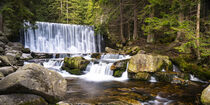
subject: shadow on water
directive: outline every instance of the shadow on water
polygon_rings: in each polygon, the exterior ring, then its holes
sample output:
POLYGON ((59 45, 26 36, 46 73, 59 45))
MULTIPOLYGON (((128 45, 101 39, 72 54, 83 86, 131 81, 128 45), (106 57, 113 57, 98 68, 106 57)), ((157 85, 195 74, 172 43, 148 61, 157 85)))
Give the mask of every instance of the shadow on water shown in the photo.
POLYGON ((201 92, 204 87, 204 84, 200 84, 196 86, 189 85, 187 86, 180 85, 168 83, 164 83, 160 82, 154 83, 139 81, 130 80, 122 82, 115 81, 103 82, 94 82, 86 81, 82 79, 74 78, 70 78, 72 79, 67 79, 68 83, 68 91, 66 97, 64 101, 65 102, 73 104, 83 104, 81 103, 90 104, 121 104, 125 105, 130 104, 154 105, 193 105, 200 104, 200 98, 199 100, 200 94, 201 92))

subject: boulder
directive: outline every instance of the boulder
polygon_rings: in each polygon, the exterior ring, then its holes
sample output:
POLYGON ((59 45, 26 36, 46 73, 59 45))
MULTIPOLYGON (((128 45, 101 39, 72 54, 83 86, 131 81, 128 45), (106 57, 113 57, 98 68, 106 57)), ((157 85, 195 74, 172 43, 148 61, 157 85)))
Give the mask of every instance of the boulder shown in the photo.
POLYGON ((0 72, 0 79, 1 81, 4 77, 4 74, 0 72))
POLYGON ((158 72, 154 74, 157 80, 163 82, 170 82, 174 80, 174 76, 178 74, 175 72, 158 72))
POLYGON ((5 42, 4 44, 1 40, 0 43, 0 45, 3 49, 5 46, 5 42))
POLYGON ((101 53, 94 53, 91 55, 91 59, 92 58, 100 59, 101 57, 101 53))
POLYGON ((112 53, 113 54, 118 53, 120 52, 116 50, 108 47, 106 47, 105 50, 107 53, 112 53))
POLYGON ((66 81, 61 75, 54 71, 51 71, 47 69, 40 65, 31 63, 33 64, 29 64, 25 65, 21 68, 20 68, 15 72, 9 75, 2 80, 0 82, 0 94, 22 93, 34 94, 43 97, 47 102, 51 103, 55 103, 62 99, 66 93, 67 87, 67 83, 66 81))
POLYGON ((3 55, 4 53, 4 48, 2 47, 0 47, 0 55, 3 55))
POLYGON ((143 72, 140 72, 136 73, 128 73, 128 78, 132 79, 143 80, 145 81, 150 79, 151 75, 149 73, 143 72))
POLYGON ((82 57, 74 57, 70 58, 66 57, 64 59, 64 64, 62 65, 62 69, 63 69, 72 74, 79 75, 83 74, 83 72, 87 66, 87 65, 91 62, 87 60, 82 57))
POLYGON ((164 69, 167 71, 172 70, 172 68, 173 66, 171 61, 170 61, 168 56, 166 56, 156 55, 156 56, 144 54, 138 54, 136 55, 131 57, 130 62, 129 60, 128 72, 134 73, 143 72, 154 72, 164 69))
POLYGON ((9 42, 7 45, 13 49, 13 50, 22 51, 22 50, 24 47, 21 43, 17 42, 9 42))
POLYGON ((10 94, 6 95, 0 95, 0 105, 48 105, 48 103, 41 97, 36 95, 30 94, 10 94))
POLYGON ((125 73, 127 66, 127 64, 128 60, 120 60, 122 61, 118 61, 114 63, 111 67, 111 70, 115 71, 113 73, 114 78, 115 77, 121 77, 124 71, 125 73))
POLYGON ((31 52, 29 48, 23 48, 22 51, 24 53, 30 53, 31 52))
POLYGON ((7 48, 7 52, 6 50, 5 55, 9 55, 14 57, 18 59, 22 56, 22 52, 17 50, 8 50, 7 48))
POLYGON ((210 105, 210 85, 202 91, 201 100, 201 102, 205 105, 210 105))
POLYGON ((21 57, 19 58, 22 60, 29 60, 34 58, 30 55, 32 54, 29 54, 23 53, 21 57))
POLYGON ((0 72, 4 74, 4 76, 6 76, 14 72, 15 72, 14 68, 10 66, 6 66, 4 67, 0 67, 0 72))
POLYGON ((8 43, 9 41, 6 36, 0 36, 0 41, 4 43, 8 43))
POLYGON ((15 57, 10 55, 5 55, 7 56, 0 56, 0 61, 2 62, 0 66, 9 66, 14 65, 18 62, 17 61, 15 57))

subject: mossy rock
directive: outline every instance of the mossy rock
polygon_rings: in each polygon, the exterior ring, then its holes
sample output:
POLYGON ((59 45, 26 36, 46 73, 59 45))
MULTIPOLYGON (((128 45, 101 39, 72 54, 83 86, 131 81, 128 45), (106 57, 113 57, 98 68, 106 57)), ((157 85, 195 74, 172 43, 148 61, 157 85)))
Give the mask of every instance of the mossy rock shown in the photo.
POLYGON ((210 105, 210 84, 208 87, 203 90, 201 97, 201 102, 205 105, 210 105))
POLYGON ((124 72, 126 71, 124 70, 115 70, 113 74, 114 77, 121 77, 124 72))
POLYGON ((101 53, 94 53, 91 55, 91 59, 92 58, 100 59, 101 57, 101 53))
POLYGON ((114 63, 111 67, 111 70, 115 71, 113 73, 114 78, 115 77, 121 77, 124 71, 125 73, 127 66, 127 64, 128 60, 120 60, 122 61, 118 61, 114 63))
POLYGON ((200 66, 195 63, 191 62, 192 60, 192 58, 190 56, 186 55, 182 55, 175 57, 171 58, 172 62, 178 66, 182 72, 186 73, 190 73, 194 75, 200 79, 205 80, 210 80, 210 70, 207 69, 209 68, 204 68, 201 66, 200 66))
POLYGON ((128 78, 131 79, 141 80, 146 81, 150 79, 151 75, 150 74, 145 72, 131 73, 128 72, 128 78))
POLYGON ((154 74, 157 80, 163 82, 169 82, 173 81, 174 75, 177 75, 177 73, 173 72, 158 72, 154 74))
POLYGON ((65 59, 64 57, 64 64, 62 65, 62 69, 67 71, 68 72, 72 74, 78 75, 82 75, 83 73, 83 72, 87 66, 87 65, 91 62, 87 60, 82 57, 76 57, 70 58, 66 57, 65 59))

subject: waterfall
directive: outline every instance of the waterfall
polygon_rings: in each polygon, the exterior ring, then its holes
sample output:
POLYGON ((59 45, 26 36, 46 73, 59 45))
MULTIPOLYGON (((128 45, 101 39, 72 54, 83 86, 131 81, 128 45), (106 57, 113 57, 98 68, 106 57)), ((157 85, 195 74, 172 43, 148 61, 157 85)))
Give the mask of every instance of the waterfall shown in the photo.
MULTIPOLYGON (((37 28, 28 28, 28 29, 24 31, 24 44, 26 48, 30 48, 32 52, 54 53, 88 53, 101 52, 101 41, 103 38, 99 35, 95 36, 94 30, 92 26, 82 25, 76 25, 64 24, 54 23, 40 22, 36 22, 36 24, 37 28)), ((30 26, 30 24, 29 23, 25 23, 25 25, 30 26)))

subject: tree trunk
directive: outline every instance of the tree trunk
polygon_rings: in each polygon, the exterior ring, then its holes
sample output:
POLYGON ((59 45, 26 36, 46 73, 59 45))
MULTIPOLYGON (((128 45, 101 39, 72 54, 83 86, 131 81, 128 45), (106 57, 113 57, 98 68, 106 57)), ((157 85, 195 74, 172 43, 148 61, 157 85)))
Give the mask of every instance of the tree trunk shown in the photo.
POLYGON ((3 32, 3 17, 0 13, 0 31, 3 32))
POLYGON ((128 27, 128 31, 127 29, 128 33, 128 39, 131 40, 131 36, 130 27, 130 23, 129 20, 127 25, 128 27))
POLYGON ((200 0, 197 7, 197 17, 196 30, 196 47, 197 45, 196 50, 197 55, 196 53, 197 56, 197 59, 200 60, 200 53, 199 49, 200 45, 199 41, 200 35, 200 13, 201 5, 200 0))
POLYGON ((120 0, 120 36, 123 44, 124 42, 125 44, 125 39, 123 33, 123 9, 122 0, 120 0))
POLYGON ((66 4, 67 10, 67 15, 66 13, 67 17, 67 25, 68 23, 68 0, 67 0, 66 4))
MULTIPOLYGON (((181 11, 179 14, 179 21, 181 24, 184 20, 184 15, 181 11)), ((178 33, 177 31, 177 36, 175 40, 175 42, 178 42, 180 37, 182 36, 182 32, 180 30, 178 33)))
MULTIPOLYGON (((147 43, 153 43, 154 41, 154 35, 155 34, 151 33, 147 36, 147 43)), ((154 17, 154 9, 152 9, 152 11, 150 15, 151 18, 154 17)))
MULTIPOLYGON (((136 40, 138 38, 138 30, 137 30, 137 25, 138 25, 138 23, 137 24, 138 20, 137 20, 137 5, 135 4, 135 6, 134 6, 134 33, 133 33, 133 40, 136 40)), ((134 2, 135 3, 135 2, 134 2)))
POLYGON ((62 0, 61 0, 60 5, 60 9, 61 7, 60 12, 60 22, 62 18, 62 10, 63 6, 62 8, 63 5, 62 0))

